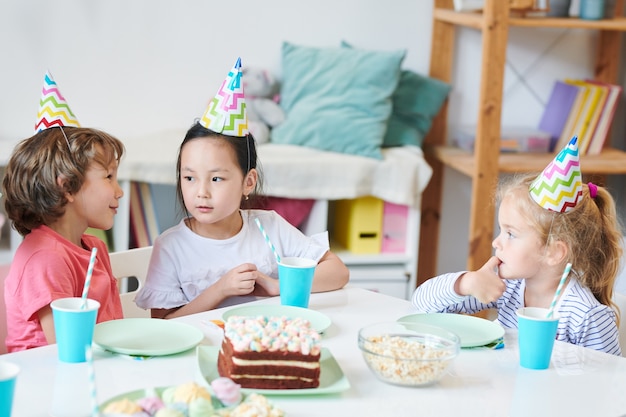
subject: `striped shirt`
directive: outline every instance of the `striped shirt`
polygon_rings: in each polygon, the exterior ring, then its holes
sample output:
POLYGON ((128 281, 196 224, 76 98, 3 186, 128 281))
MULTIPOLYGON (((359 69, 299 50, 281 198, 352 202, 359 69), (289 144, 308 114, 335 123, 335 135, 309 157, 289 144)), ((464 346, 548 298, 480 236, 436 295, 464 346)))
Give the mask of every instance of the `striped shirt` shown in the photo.
MULTIPOLYGON (((593 295, 589 289, 581 285, 575 278, 571 278, 554 309, 560 317, 557 332, 556 340, 562 341, 616 355, 621 355, 615 311, 608 306, 601 304, 593 295)), ((482 303, 472 296, 460 296, 454 290, 454 283, 465 271, 444 274, 429 280, 419 286, 412 295, 412 304, 419 312, 430 313, 438 312, 471 314, 488 309, 498 309, 498 322, 506 328, 517 328, 516 311, 524 306, 525 280, 504 280, 506 288, 502 296, 494 302, 487 304, 482 303)))

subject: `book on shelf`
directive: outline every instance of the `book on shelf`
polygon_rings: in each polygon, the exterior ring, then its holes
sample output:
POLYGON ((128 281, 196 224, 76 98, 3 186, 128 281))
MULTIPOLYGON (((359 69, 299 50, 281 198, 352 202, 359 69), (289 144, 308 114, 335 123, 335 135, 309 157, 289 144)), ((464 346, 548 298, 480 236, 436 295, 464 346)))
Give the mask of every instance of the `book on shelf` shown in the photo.
POLYGON ((594 133, 608 94, 608 87, 593 83, 589 83, 593 89, 593 96, 589 98, 591 100, 589 112, 585 117, 585 125, 581 139, 581 143, 582 147, 580 149, 581 154, 587 154, 590 143, 594 133))
POLYGON ((608 90, 606 99, 600 113, 595 129, 591 138, 589 146, 587 150, 587 154, 592 155, 596 155, 601 152, 608 136, 623 89, 622 86, 608 83, 603 83, 598 81, 588 80, 590 82, 597 83, 605 86, 608 90))
POLYGON ((131 181, 130 188, 130 247, 143 247, 151 245, 147 224, 145 218, 142 200, 141 199, 141 188, 139 182, 131 181))
POLYGON ((585 97, 575 121, 573 127, 568 136, 570 137, 577 136, 578 138, 578 145, 580 154, 584 155, 586 151, 587 145, 585 141, 593 113, 596 108, 603 89, 598 86, 588 83, 583 80, 572 80, 587 91, 585 97))
POLYGON ((588 89, 584 86, 579 85, 575 80, 567 79, 565 82, 578 88, 578 93, 569 113, 567 120, 554 149, 557 150, 564 148, 573 136, 574 127, 581 111, 588 94, 588 89))
POLYGON ((160 232, 157 217, 155 204, 153 198, 150 184, 146 182, 138 182, 139 186, 140 200, 142 204, 143 213, 150 245, 152 245, 160 232))
POLYGON ((550 134, 550 149, 554 148, 564 129, 571 110, 574 105, 579 94, 579 86, 557 80, 554 84, 540 121, 538 127, 539 130, 550 134))
MULTIPOLYGON (((553 150, 563 149, 573 136, 577 136, 580 155, 597 154, 601 152, 609 132, 622 90, 621 86, 588 79, 584 80, 576 79, 566 79, 562 81, 556 81, 540 122, 540 130, 545 131, 553 135, 562 121, 562 114, 550 108, 559 100, 559 94, 564 94, 561 82, 578 89, 576 97, 569 107, 569 114, 553 150)), ((561 107, 567 108, 568 104, 564 101, 561 107)))

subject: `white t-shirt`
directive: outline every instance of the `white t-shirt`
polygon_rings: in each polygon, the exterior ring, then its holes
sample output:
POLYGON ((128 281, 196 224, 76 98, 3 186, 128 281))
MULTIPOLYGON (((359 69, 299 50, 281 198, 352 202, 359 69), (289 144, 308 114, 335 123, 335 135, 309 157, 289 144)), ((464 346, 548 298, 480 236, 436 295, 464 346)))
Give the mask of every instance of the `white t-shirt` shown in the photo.
POLYGON ((219 280, 226 272, 243 263, 254 263, 259 271, 273 278, 278 278, 278 266, 274 255, 253 219, 258 218, 280 256, 284 257, 295 256, 310 258, 318 261, 330 249, 327 232, 308 237, 275 212, 263 210, 241 210, 243 228, 234 236, 223 241, 200 236, 187 227, 184 220, 161 234, 155 241, 145 284, 137 294, 135 301, 138 306, 145 309, 154 308, 170 309, 182 306, 194 299, 207 288, 219 280))

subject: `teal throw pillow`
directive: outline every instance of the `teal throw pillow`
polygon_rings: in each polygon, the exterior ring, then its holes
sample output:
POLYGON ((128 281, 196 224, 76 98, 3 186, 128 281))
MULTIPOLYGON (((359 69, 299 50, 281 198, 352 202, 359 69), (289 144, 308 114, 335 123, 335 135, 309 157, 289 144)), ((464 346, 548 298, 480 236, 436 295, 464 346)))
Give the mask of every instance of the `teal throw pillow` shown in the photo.
POLYGON ((324 150, 382 159, 380 150, 392 110, 392 96, 398 83, 404 51, 368 51, 344 48, 320 48, 300 46, 284 42, 282 48, 282 63, 281 106, 286 114, 286 120, 272 130, 271 139, 272 143, 300 145, 324 150))
POLYGON ((393 110, 388 123, 388 127, 384 138, 383 147, 389 147, 407 145, 415 145, 421 147, 425 136, 431 128, 433 118, 438 114, 448 95, 451 88, 450 85, 437 79, 429 77, 407 70, 402 70, 398 86, 393 95, 393 110))

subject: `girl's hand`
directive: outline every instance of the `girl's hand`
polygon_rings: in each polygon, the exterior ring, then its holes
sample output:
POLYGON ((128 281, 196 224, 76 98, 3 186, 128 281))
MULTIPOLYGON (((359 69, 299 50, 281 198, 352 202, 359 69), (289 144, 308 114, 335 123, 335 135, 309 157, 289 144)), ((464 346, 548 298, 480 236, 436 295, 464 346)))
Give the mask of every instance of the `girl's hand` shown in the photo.
POLYGON ((504 282, 496 270, 501 262, 496 256, 492 256, 479 270, 465 273, 455 282, 455 291, 461 295, 470 295, 476 298, 482 303, 489 303, 495 301, 502 296, 506 287, 504 282))
POLYGON ((256 277, 256 284, 254 289, 253 294, 259 296, 275 296, 280 294, 279 286, 279 281, 258 271, 257 270, 256 277))
MULTIPOLYGON (((250 263, 245 263, 234 268, 229 271, 220 278, 218 282, 224 297, 247 295, 251 293, 255 287, 255 281, 258 275, 259 274, 255 265, 250 263)), ((211 288, 210 286, 207 290, 211 288)))

